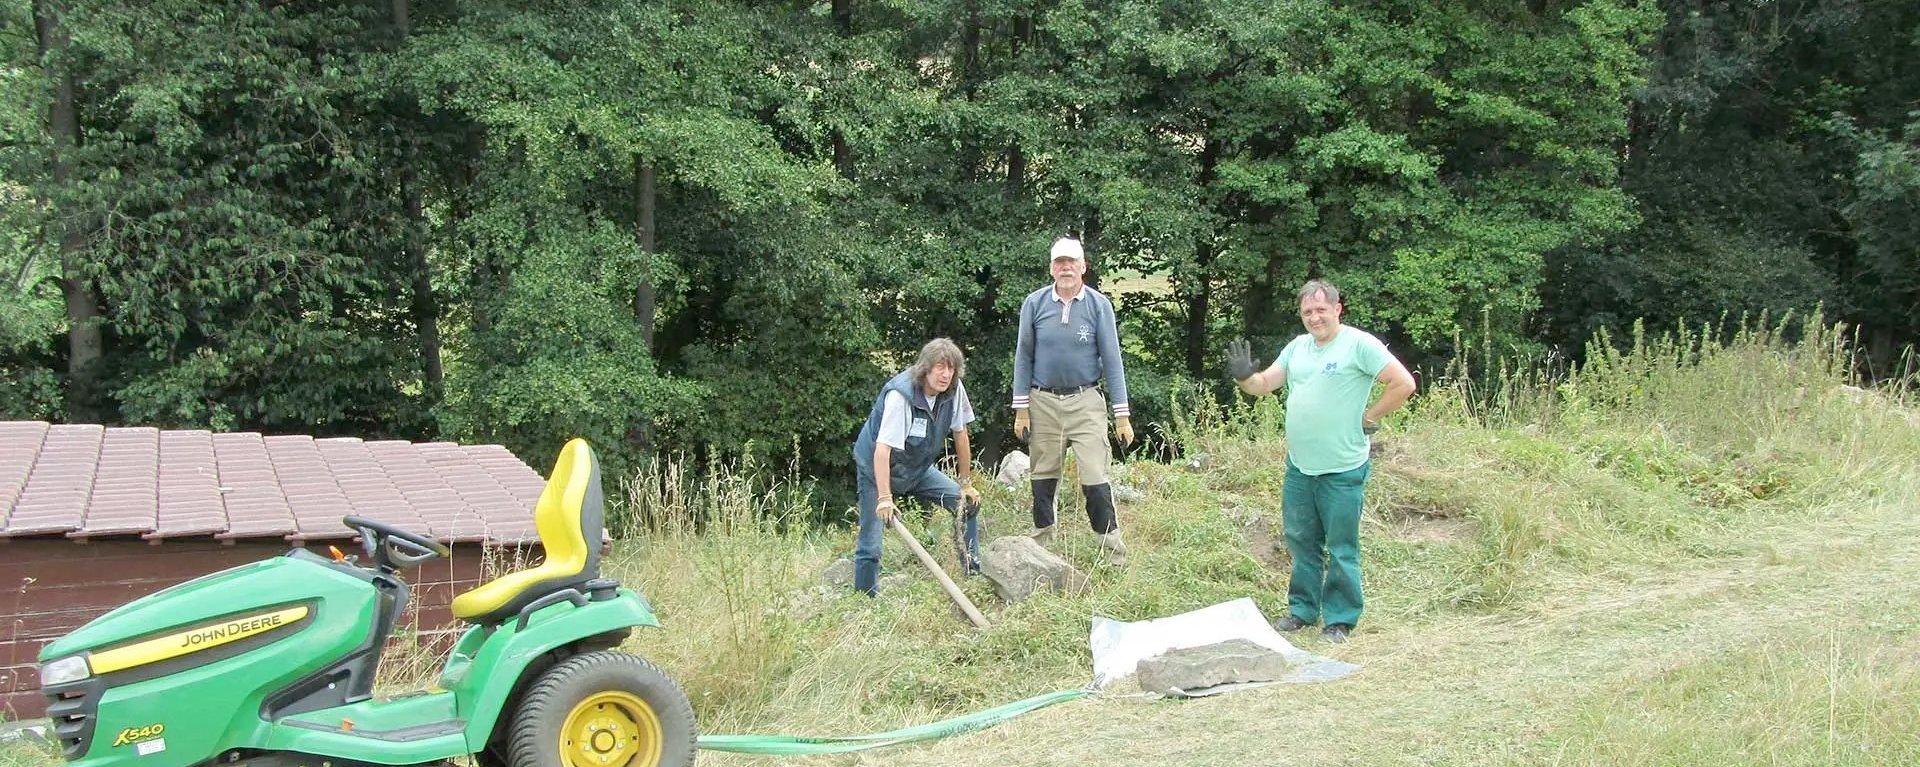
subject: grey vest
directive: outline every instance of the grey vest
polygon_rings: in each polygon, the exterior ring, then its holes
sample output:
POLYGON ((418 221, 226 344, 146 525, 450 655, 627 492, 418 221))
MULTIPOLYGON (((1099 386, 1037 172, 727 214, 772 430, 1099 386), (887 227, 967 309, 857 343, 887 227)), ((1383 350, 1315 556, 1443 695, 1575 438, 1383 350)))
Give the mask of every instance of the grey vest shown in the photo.
POLYGON ((853 447, 853 456, 862 478, 871 478, 873 474, 873 456, 888 391, 898 391, 904 395, 908 403, 909 428, 904 447, 891 453, 889 471, 892 487, 905 487, 908 480, 916 479, 937 461, 951 428, 955 410, 954 386, 937 396, 932 409, 927 409, 924 397, 913 383, 908 371, 902 371, 890 380, 875 399, 868 417, 853 447), (926 420, 926 427, 921 436, 913 436, 912 422, 920 419, 926 420))

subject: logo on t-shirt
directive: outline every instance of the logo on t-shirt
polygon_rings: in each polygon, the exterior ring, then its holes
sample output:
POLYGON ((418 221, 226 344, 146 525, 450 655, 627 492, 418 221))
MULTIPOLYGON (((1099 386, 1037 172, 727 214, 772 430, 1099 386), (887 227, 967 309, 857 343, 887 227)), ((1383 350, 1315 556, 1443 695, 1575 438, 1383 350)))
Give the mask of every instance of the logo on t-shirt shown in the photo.
POLYGON ((1092 337, 1092 330, 1091 325, 1083 324, 1079 326, 1077 337, 1080 342, 1090 342, 1092 337))
POLYGON ((1330 361, 1324 364, 1323 372, 1330 373, 1335 371, 1337 366, 1337 361, 1330 361))

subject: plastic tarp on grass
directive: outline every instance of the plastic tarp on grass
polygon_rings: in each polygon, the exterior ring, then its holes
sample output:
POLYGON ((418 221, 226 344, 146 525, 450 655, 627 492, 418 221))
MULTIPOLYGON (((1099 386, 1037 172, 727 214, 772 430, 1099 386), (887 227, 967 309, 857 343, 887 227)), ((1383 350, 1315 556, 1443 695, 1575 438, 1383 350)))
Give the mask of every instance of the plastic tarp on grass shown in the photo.
MULTIPOLYGON (((1270 625, 1251 598, 1243 598, 1173 616, 1127 623, 1095 616, 1089 633, 1094 663, 1094 688, 1102 688, 1134 674, 1140 662, 1172 650, 1205 646, 1241 638, 1280 653, 1290 667, 1287 676, 1277 682, 1292 683, 1330 681, 1359 672, 1360 666, 1307 652, 1293 645, 1270 625)), ((1222 685, 1198 691, 1184 691, 1190 698, 1275 683, 1258 682, 1222 685)))

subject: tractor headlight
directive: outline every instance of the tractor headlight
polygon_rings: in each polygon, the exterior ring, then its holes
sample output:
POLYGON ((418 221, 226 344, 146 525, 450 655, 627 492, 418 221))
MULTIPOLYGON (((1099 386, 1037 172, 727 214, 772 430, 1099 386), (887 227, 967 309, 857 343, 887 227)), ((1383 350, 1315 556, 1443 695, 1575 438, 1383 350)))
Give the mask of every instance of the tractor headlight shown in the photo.
POLYGON ((40 685, 46 687, 70 683, 86 679, 92 674, 85 656, 73 655, 46 663, 40 666, 40 685))

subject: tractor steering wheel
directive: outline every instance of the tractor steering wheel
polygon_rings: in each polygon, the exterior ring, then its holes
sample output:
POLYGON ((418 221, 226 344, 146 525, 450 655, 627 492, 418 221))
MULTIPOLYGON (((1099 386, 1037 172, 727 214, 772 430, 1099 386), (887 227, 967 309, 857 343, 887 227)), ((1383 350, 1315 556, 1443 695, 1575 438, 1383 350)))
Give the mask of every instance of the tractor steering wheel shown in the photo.
POLYGON ((385 572, 396 572, 403 568, 416 566, 433 559, 450 557, 450 551, 446 546, 427 536, 397 528, 386 523, 351 515, 343 518, 343 523, 361 534, 363 548, 371 559, 385 572))

